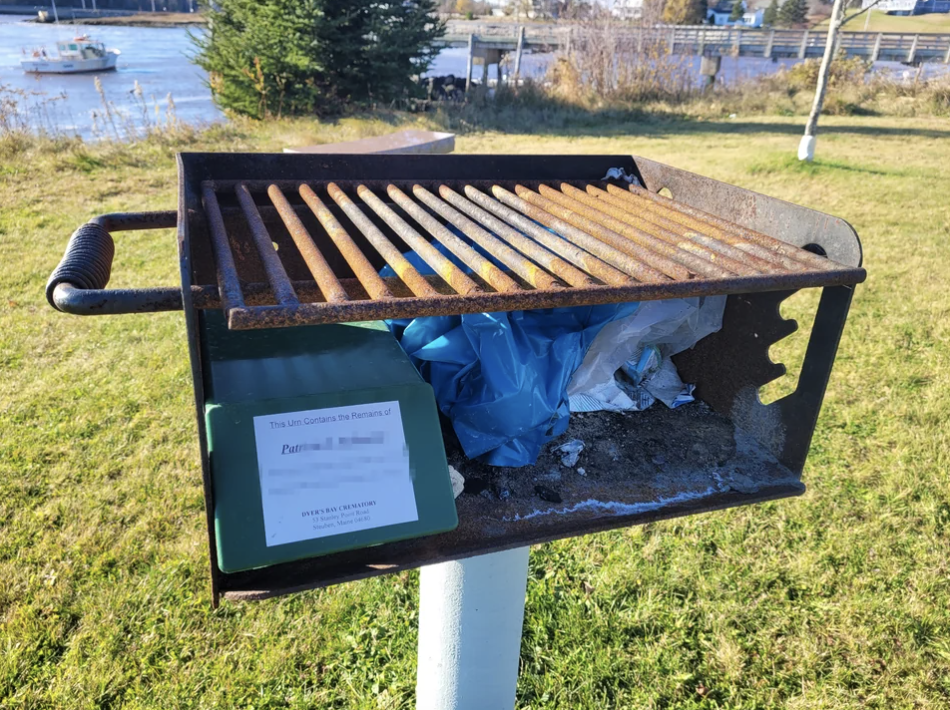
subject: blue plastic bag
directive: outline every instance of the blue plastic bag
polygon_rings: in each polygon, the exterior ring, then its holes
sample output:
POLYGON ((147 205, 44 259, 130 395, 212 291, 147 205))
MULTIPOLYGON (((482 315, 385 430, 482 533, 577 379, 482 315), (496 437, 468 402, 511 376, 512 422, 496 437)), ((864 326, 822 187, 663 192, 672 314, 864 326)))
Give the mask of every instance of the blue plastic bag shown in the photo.
MULTIPOLYGON (((579 367, 593 339, 606 323, 634 314, 639 303, 428 317, 387 321, 390 328, 425 380, 432 385, 439 410, 450 420, 467 457, 498 466, 522 466, 534 464, 543 445, 566 431, 570 420, 567 387, 575 370, 579 367)), ((404 255, 421 274, 434 274, 433 270, 413 251, 404 255)), ((439 243, 437 247, 464 272, 472 271, 439 243)), ((473 248, 502 268, 493 257, 473 244, 473 248)), ((380 273, 384 276, 395 275, 388 265, 380 273)))
POLYGON ((417 318, 410 321, 393 321, 390 327, 423 376, 433 387, 439 408, 450 420, 466 455, 496 466, 522 466, 534 463, 543 445, 566 431, 569 421, 567 386, 597 333, 610 321, 632 314, 639 304, 625 304, 417 318))

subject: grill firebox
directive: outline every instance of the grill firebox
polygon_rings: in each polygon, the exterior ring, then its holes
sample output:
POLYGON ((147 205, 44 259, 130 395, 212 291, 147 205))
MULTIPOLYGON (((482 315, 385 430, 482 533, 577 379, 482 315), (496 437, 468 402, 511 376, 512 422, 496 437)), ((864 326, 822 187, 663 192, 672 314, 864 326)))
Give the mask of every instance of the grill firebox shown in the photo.
MULTIPOLYGON (((210 538, 214 540, 214 496, 202 410, 208 385, 209 310, 219 310, 235 338, 243 331, 434 315, 543 308, 729 294, 723 329, 674 359, 685 381, 695 382, 702 408, 691 413, 651 411, 586 420, 590 432, 632 440, 629 456, 601 461, 603 469, 643 456, 672 463, 651 473, 633 464, 565 484, 559 503, 536 497, 536 484, 510 485, 507 498, 466 491, 457 501, 459 527, 456 531, 244 572, 222 574, 211 555, 214 596, 263 597, 536 542, 802 493, 800 477, 855 284, 865 280, 857 234, 843 220, 633 156, 453 156, 182 154, 178 213, 105 215, 78 230, 46 289, 50 303, 62 311, 87 315, 185 309, 194 379, 210 538), (169 227, 177 222, 183 287, 106 291, 113 250, 110 230, 169 227), (779 303, 800 288, 824 289, 797 389, 769 406, 759 403, 757 389, 786 372, 768 358, 768 348, 798 327, 778 314, 779 303), (421 273, 403 254, 413 250, 435 275, 421 273), (607 174, 631 176, 635 181, 604 179, 607 174), (385 265, 397 276, 379 276, 385 265), (727 469, 736 476, 722 484, 727 469)), ((461 460, 447 436, 448 457, 470 481, 480 481, 490 493, 522 469, 492 473, 461 460)), ((524 477, 547 475, 532 468, 524 477)))

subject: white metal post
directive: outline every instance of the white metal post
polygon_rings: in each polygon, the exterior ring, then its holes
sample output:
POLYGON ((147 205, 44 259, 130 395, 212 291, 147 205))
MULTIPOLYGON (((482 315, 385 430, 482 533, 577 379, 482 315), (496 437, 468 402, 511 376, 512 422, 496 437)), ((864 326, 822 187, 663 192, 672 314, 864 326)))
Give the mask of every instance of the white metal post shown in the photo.
POLYGON ((519 665, 520 648, 528 568, 529 548, 525 547, 421 568, 420 580, 420 610, 417 679, 417 710, 513 710, 519 665))

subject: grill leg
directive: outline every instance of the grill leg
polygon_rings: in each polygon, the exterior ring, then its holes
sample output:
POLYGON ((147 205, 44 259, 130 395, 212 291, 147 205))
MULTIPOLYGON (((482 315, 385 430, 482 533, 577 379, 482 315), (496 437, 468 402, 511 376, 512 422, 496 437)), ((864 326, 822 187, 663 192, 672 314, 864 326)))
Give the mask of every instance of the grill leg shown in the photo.
POLYGON ((417 677, 417 710, 509 710, 514 709, 528 568, 529 547, 517 549, 423 567, 420 578, 420 612, 417 677))

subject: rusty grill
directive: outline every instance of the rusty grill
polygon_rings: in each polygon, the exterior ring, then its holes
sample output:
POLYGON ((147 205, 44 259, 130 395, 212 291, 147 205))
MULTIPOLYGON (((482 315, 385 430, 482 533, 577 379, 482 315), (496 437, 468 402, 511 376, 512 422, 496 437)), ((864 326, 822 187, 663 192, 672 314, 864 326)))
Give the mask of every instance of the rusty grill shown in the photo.
MULTIPOLYGON (((492 156, 181 154, 178 212, 101 215, 77 230, 47 286, 47 297, 58 310, 85 315, 184 310, 198 418, 214 596, 263 597, 508 548, 659 519, 801 494, 800 478, 854 289, 865 277, 859 238, 843 220, 635 156, 492 156), (563 503, 538 499, 531 476, 547 470, 487 472, 457 456, 446 442, 450 460, 469 479, 489 487, 517 480, 510 497, 488 496, 467 489, 456 501, 460 527, 455 531, 243 572, 222 573, 215 564, 214 493, 203 410, 214 383, 210 369, 215 344, 226 338, 266 359, 274 334, 260 329, 408 317, 638 301, 729 293, 721 330, 674 357, 684 381, 694 383, 703 407, 645 411, 626 418, 596 417, 586 424, 593 453, 599 439, 627 442, 623 466, 608 455, 562 488, 563 503), (181 286, 107 290, 115 248, 110 232, 178 227, 181 286), (793 392, 766 406, 757 395, 763 385, 785 374, 785 367, 771 360, 768 349, 798 328, 778 313, 782 301, 806 286, 823 288, 799 377, 793 392), (659 456, 667 461, 659 473, 650 462, 659 456), (733 484, 715 477, 737 471, 733 484), (605 175, 633 176, 634 185, 605 175)), ((300 328, 300 337, 319 340, 319 329, 300 328)))
POLYGON ((863 272, 637 186, 600 181, 219 181, 202 182, 201 195, 213 252, 217 286, 201 285, 195 294, 197 306, 224 308, 230 329, 240 329, 602 303, 845 284, 862 280, 863 272), (412 249, 434 274, 422 274, 403 254, 412 249), (378 275, 385 264, 396 276, 378 275))

